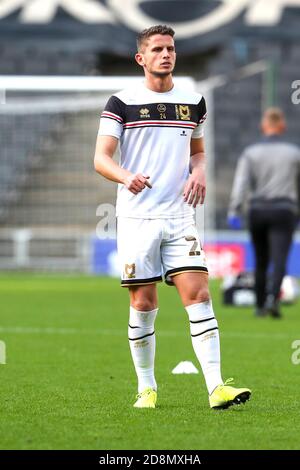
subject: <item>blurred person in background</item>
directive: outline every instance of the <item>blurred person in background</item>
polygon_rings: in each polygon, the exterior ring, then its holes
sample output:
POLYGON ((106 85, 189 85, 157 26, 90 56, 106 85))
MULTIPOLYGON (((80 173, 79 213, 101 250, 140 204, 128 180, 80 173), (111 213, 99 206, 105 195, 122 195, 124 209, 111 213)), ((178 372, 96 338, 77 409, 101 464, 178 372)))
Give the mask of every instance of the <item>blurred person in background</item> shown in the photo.
POLYGON ((262 117, 261 126, 263 137, 260 141, 246 148, 240 158, 237 166, 230 200, 228 216, 228 225, 234 229, 240 229, 242 225, 241 214, 247 198, 249 202, 248 222, 255 255, 255 283, 256 303, 255 316, 261 316, 270 315, 274 318, 281 318, 279 306, 280 290, 283 278, 285 274, 288 255, 299 216, 300 149, 295 145, 286 141, 283 136, 286 130, 286 121, 282 110, 278 108, 268 108, 262 117), (273 269, 268 277, 268 272, 271 262, 273 269))

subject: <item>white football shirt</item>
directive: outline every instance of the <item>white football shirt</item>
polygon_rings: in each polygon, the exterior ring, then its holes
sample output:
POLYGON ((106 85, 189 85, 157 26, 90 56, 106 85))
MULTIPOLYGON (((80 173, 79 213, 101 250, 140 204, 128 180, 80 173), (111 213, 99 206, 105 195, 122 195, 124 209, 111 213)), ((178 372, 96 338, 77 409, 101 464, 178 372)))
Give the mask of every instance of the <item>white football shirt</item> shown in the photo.
POLYGON ((201 138, 203 134, 203 124, 206 117, 206 106, 204 98, 201 94, 188 90, 183 90, 175 86, 169 91, 164 93, 153 92, 142 83, 137 87, 124 90, 110 97, 101 116, 99 131, 99 135, 106 135, 115 136, 120 142, 121 166, 134 174, 139 173, 150 177, 151 189, 146 187, 141 193, 134 195, 122 184, 118 185, 116 216, 140 218, 171 218, 192 216, 195 210, 184 201, 183 196, 184 187, 189 175, 190 151, 191 138, 201 138))

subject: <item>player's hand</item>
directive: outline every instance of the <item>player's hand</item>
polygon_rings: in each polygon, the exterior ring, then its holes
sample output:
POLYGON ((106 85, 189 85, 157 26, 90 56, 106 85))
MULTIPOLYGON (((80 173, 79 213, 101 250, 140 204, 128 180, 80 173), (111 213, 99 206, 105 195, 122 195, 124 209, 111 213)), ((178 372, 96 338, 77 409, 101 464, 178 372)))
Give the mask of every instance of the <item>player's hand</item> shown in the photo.
POLYGON ((185 186, 183 195, 184 197, 184 201, 191 205, 195 208, 199 204, 203 204, 205 199, 206 191, 206 182, 205 173, 204 169, 194 169, 189 177, 185 186))
POLYGON ((136 195, 137 194, 143 190, 146 186, 151 190, 152 186, 148 180, 151 176, 143 176, 143 175, 139 173, 140 174, 133 174, 127 177, 124 183, 124 184, 129 191, 136 195))

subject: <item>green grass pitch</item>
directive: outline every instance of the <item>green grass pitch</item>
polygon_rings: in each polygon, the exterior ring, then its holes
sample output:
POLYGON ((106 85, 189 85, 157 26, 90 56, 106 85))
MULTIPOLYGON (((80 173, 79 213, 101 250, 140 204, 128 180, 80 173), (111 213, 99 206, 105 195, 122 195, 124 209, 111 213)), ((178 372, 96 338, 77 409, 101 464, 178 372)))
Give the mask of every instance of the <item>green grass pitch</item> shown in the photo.
POLYGON ((248 404, 222 411, 211 411, 208 406, 208 399, 202 374, 173 376, 170 371, 182 360, 191 360, 198 367, 191 345, 187 317, 174 288, 159 285, 160 309, 156 324, 157 342, 156 375, 159 386, 158 407, 154 410, 139 410, 132 407, 136 392, 136 380, 130 356, 127 338, 128 308, 127 290, 120 288, 118 280, 80 276, 42 276, 27 274, 3 274, 0 278, 1 319, 0 339, 6 343, 7 363, 0 366, 0 449, 160 449, 300 449, 299 425, 300 415, 300 366, 292 363, 292 342, 300 338, 300 318, 299 305, 284 307, 284 320, 254 319, 251 309, 225 307, 221 305, 219 284, 216 280, 210 283, 220 329, 223 378, 235 377, 236 386, 248 386, 254 394, 248 404))

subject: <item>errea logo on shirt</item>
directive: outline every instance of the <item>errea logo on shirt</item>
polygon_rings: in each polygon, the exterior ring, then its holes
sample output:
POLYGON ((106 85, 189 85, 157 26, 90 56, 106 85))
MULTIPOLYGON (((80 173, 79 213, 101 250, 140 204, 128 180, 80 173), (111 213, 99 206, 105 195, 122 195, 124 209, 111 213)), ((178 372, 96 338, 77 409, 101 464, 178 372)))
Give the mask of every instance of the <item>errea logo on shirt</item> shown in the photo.
POLYGON ((149 109, 145 108, 141 108, 139 112, 140 114, 140 118, 150 118, 150 113, 149 109))

